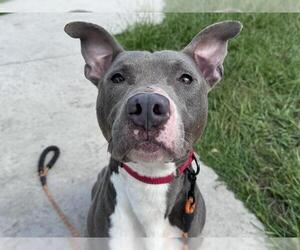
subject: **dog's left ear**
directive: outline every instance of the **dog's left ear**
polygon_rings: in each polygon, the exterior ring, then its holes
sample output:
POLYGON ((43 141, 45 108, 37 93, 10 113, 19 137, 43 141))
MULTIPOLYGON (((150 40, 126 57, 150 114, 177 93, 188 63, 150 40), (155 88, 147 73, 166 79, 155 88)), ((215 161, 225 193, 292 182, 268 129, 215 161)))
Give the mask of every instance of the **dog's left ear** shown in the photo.
POLYGON ((227 44, 229 39, 233 38, 238 35, 242 28, 242 24, 237 21, 226 21, 218 23, 209 26, 196 35, 193 40, 181 51, 191 56, 194 60, 203 76, 208 84, 210 89, 216 85, 221 79, 223 75, 223 62, 226 56, 227 52, 227 44))

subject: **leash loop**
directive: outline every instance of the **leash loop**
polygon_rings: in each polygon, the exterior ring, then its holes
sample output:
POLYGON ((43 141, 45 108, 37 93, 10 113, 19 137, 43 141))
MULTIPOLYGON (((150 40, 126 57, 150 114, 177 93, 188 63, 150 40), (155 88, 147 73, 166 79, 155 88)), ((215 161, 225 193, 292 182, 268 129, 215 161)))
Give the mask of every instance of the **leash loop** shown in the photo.
POLYGON ((40 156, 38 164, 38 172, 40 179, 41 185, 43 186, 47 185, 47 179, 48 171, 53 167, 57 160, 60 154, 60 151, 58 147, 53 145, 46 148, 45 148, 40 156), (46 165, 45 162, 47 155, 51 152, 53 152, 53 156, 52 157, 46 165))
POLYGON ((60 151, 58 147, 53 145, 54 146, 50 146, 44 149, 39 159, 38 167, 38 171, 44 170, 42 169, 45 167, 46 167, 50 169, 53 167, 57 160, 60 154, 60 151), (51 152, 55 153, 53 155, 53 156, 47 164, 45 164, 46 156, 51 152))

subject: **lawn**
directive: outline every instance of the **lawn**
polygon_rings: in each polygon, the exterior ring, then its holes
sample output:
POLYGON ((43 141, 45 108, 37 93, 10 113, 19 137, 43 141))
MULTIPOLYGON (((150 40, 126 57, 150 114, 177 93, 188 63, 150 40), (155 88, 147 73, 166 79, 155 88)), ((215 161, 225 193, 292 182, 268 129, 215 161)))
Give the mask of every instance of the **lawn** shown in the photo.
POLYGON ((294 236, 300 237, 300 46, 300 14, 167 14, 163 23, 159 25, 142 24, 132 27, 117 37, 127 49, 159 50, 164 49, 180 49, 189 42, 194 35, 205 26, 217 21, 228 19, 238 19, 245 25, 241 35, 230 43, 228 56, 225 63, 225 76, 222 82, 209 95, 209 112, 208 125, 202 138, 196 146, 197 151, 203 161, 214 169, 220 177, 236 195, 265 225, 268 235, 285 237, 294 236))

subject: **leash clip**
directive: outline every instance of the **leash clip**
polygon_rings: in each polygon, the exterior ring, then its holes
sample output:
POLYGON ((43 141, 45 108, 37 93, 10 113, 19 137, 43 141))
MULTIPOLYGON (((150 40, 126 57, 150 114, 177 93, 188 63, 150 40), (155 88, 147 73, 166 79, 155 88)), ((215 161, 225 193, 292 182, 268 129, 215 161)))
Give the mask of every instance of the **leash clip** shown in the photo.
POLYGON ((193 154, 193 159, 195 162, 197 167, 196 172, 191 166, 191 170, 190 168, 187 169, 188 173, 188 180, 190 181, 191 185, 190 190, 188 192, 187 199, 188 201, 191 197, 192 199, 192 205, 194 205, 195 201, 195 197, 194 193, 197 177, 197 176, 200 172, 200 166, 195 156, 193 154))
POLYGON ((194 213, 196 208, 195 193, 195 191, 194 193, 197 177, 197 176, 200 172, 200 166, 195 156, 193 154, 193 159, 195 162, 197 167, 196 172, 193 168, 191 163, 190 168, 187 168, 187 178, 191 185, 189 190, 187 194, 187 198, 184 204, 183 218, 183 236, 186 240, 188 237, 188 233, 191 227, 193 219, 194 219, 194 213))

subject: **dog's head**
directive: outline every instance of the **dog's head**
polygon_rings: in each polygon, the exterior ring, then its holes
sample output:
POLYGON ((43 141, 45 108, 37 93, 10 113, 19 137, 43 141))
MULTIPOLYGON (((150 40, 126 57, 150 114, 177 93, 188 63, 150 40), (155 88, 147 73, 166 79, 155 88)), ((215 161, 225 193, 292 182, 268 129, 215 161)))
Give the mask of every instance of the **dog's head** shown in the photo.
POLYGON ((86 64, 84 71, 86 78, 96 85, 98 89, 97 110, 97 116, 100 127, 109 144, 109 149, 114 159, 121 161, 145 162, 162 161, 174 161, 185 156, 202 133, 206 124, 208 107, 207 100, 208 92, 219 82, 223 75, 223 62, 227 52, 227 41, 238 34, 242 27, 241 23, 234 21, 225 21, 209 26, 195 36, 191 42, 181 51, 160 51, 152 53, 143 51, 125 51, 111 35, 104 29, 94 24, 81 22, 73 22, 66 25, 65 32, 74 38, 81 38, 81 51, 86 64))

